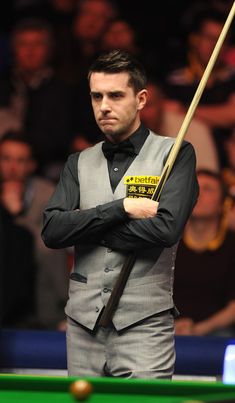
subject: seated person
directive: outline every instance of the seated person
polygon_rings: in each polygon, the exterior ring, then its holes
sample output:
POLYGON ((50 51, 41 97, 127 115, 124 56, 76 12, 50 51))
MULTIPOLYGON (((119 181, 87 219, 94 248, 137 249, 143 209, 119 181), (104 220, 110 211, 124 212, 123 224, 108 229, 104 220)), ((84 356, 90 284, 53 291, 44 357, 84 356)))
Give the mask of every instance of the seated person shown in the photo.
POLYGON ((4 208, 12 218, 12 222, 25 228, 33 235, 34 243, 34 256, 37 266, 37 273, 35 294, 36 298, 38 322, 42 328, 56 328, 65 317, 64 310, 67 294, 68 277, 67 260, 67 253, 65 249, 57 250, 47 249, 41 239, 41 231, 43 215, 43 211, 47 202, 54 190, 54 184, 47 180, 34 174, 36 167, 36 163, 31 145, 25 139, 23 135, 15 132, 11 132, 6 134, 0 141, 0 177, 1 189, 0 202, 4 208))
POLYGON ((11 216, 0 202, 0 293, 0 326, 10 328, 30 328, 36 326, 35 315, 35 291, 36 269, 35 260, 33 254, 34 244, 32 234, 25 228, 16 224, 11 216))
POLYGON ((226 160, 227 162, 225 166, 222 171, 222 176, 228 190, 228 193, 231 199, 231 208, 229 212, 228 213, 228 225, 230 229, 235 231, 235 202, 234 204, 235 198, 235 128, 226 139, 224 143, 224 147, 226 156, 226 160))
MULTIPOLYGON (((224 24, 225 18, 224 14, 210 8, 198 14, 192 24, 191 30, 188 35, 187 60, 184 66, 169 73, 165 81, 164 89, 168 99, 165 105, 168 110, 172 110, 184 113, 192 100, 215 46, 224 24)), ((235 69, 226 63, 223 55, 229 45, 229 35, 228 35, 219 54, 214 67, 211 73, 195 113, 195 117, 208 125, 211 129, 216 143, 221 165, 225 165, 225 157, 222 151, 222 146, 223 140, 233 127, 235 123, 235 116, 234 112, 235 100, 235 69)))
POLYGON ((176 335, 218 335, 235 336, 235 269, 235 233, 227 229, 227 207, 223 181, 219 174, 204 170, 199 170, 198 175, 200 193, 199 198, 185 229, 183 237, 179 245, 176 260, 174 290, 174 301, 181 315, 176 321, 176 335))
POLYGON ((50 25, 47 21, 35 18, 27 18, 19 21, 14 25, 9 42, 10 46, 9 53, 11 57, 10 68, 0 75, 0 118, 2 118, 0 132, 0 136, 10 130, 21 130, 32 144, 37 158, 37 169, 39 173, 53 180, 57 181, 61 167, 68 153, 68 145, 77 130, 75 123, 77 116, 77 110, 74 103, 75 96, 74 89, 58 78, 56 71, 52 65, 55 39, 50 25))
MULTIPOLYGON (((184 114, 172 111, 168 111, 165 107, 164 94, 159 85, 153 81, 149 81, 147 85, 148 95, 147 101, 145 107, 141 112, 141 118, 145 125, 155 132, 161 135, 173 137, 176 137, 180 129, 184 119, 184 114)), ((193 145, 196 153, 197 164, 197 168, 204 168, 219 171, 219 160, 215 143, 210 128, 206 124, 199 120, 194 118, 191 122, 187 131, 185 138, 188 141, 193 145)))

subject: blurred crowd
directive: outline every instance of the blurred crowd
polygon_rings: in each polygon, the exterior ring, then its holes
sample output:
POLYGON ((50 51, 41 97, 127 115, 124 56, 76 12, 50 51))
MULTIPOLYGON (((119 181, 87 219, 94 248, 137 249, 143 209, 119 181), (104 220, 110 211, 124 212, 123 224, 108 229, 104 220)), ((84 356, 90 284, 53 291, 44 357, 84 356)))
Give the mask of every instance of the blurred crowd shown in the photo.
MULTIPOLYGON (((81 151, 103 139, 93 117, 86 74, 91 63, 102 51, 120 48, 133 53, 144 65, 148 78, 148 102, 141 114, 143 123, 157 134, 173 137, 177 135, 233 2, 229 0, 217 0, 165 1, 158 13, 153 11, 153 2, 147 1, 144 5, 118 0, 13 0, 1 15, 0 44, 0 317, 2 327, 54 329, 64 330, 65 323, 64 305, 66 301, 69 275, 73 262, 73 249, 55 250, 46 248, 40 237, 44 208, 56 185, 61 169, 70 153, 81 151)), ((235 26, 232 25, 214 67, 186 135, 186 140, 195 145, 200 195, 178 247, 175 272, 175 304, 181 314, 176 321, 176 334, 193 335, 235 335, 235 88, 235 26)))

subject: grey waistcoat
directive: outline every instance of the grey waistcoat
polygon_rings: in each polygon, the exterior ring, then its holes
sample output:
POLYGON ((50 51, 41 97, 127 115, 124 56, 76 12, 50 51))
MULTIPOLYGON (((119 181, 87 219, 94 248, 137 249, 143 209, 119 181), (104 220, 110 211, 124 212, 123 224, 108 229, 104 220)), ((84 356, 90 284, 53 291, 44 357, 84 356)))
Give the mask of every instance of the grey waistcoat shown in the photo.
MULTIPOLYGON (((169 248, 156 247, 138 251, 138 256, 116 311, 113 318, 115 329, 120 330, 151 315, 173 307, 172 293, 174 264, 177 245, 169 248)), ((74 271, 87 278, 87 284, 70 279, 69 298, 65 310, 67 315, 89 329, 93 329, 103 307, 107 302, 112 288, 122 267, 125 258, 125 254, 99 246, 95 246, 88 243, 84 245, 75 245, 75 262, 74 271)), ((126 197, 126 187, 123 177, 113 194, 111 187, 108 170, 107 161, 103 155, 102 142, 89 149, 84 150, 80 155, 78 161, 78 178, 80 186, 80 209, 88 209, 118 199, 126 197)), ((150 133, 140 152, 126 172, 124 176, 160 176, 165 160, 174 141, 172 138, 164 137, 150 133)))

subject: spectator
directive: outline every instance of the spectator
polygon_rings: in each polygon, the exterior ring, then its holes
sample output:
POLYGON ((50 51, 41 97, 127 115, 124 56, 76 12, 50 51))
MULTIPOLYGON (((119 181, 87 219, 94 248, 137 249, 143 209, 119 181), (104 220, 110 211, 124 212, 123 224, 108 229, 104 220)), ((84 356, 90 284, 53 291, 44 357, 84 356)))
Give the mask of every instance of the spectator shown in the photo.
MULTIPOLYGON (((36 325, 35 314, 35 293, 36 267, 33 252, 34 247, 32 234, 26 229, 13 222, 13 217, 5 208, 0 201, 0 265, 0 278, 1 282, 0 295, 0 326, 10 328, 30 328, 36 325)), ((3 190, 1 187, 0 192, 2 198, 3 190)))
MULTIPOLYGON (((37 266, 36 293, 37 313, 38 321, 42 327, 49 328, 56 328, 59 322, 64 319, 64 314, 63 309, 67 294, 67 255, 65 250, 51 250, 45 247, 41 239, 40 235, 42 224, 42 214, 46 204, 54 189, 54 185, 48 181, 34 175, 36 164, 30 144, 20 135, 16 133, 7 133, 0 141, 0 175, 2 192, 1 193, 1 204, 11 217, 12 222, 16 225, 21 225, 33 235, 35 247, 34 252, 34 256, 37 266)), ((15 244, 11 243, 12 253, 14 255, 15 244)), ((31 249, 29 251, 29 261, 30 259, 31 249)), ((29 250, 31 246, 29 242, 28 246, 29 250)))
MULTIPOLYGON (((156 133, 167 136, 173 137, 177 136, 178 133, 183 121, 184 115, 176 112, 170 111, 164 108, 164 95, 160 86, 153 81, 149 81, 147 88, 148 92, 147 101, 145 107, 141 112, 141 117, 146 126, 152 129, 156 133)), ((193 119, 187 131, 185 139, 190 142, 191 142, 195 149, 197 160, 197 168, 206 168, 218 171, 219 169, 219 161, 215 144, 209 127, 205 124, 197 119, 193 119)))
POLYGON ((68 43, 69 48, 69 52, 65 49, 59 51, 61 55, 60 60, 58 60, 58 69, 64 80, 73 84, 79 83, 85 79, 88 68, 93 59, 96 57, 100 50, 101 42, 103 34, 108 24, 116 14, 116 9, 113 3, 107 0, 81 0, 78 4, 78 9, 74 16, 71 27, 71 39, 68 43), (66 51, 67 59, 64 55, 66 51))
POLYGON ((222 173, 223 179, 227 187, 229 195, 231 199, 231 208, 228 213, 228 225, 230 229, 235 231, 235 206, 234 202, 235 198, 235 130, 233 130, 230 135, 225 141, 224 145, 225 149, 227 165, 223 168, 222 173))
MULTIPOLYGON (((74 18, 77 13, 78 3, 79 5, 79 0, 49 0, 49 4, 50 8, 49 13, 49 19, 50 23, 53 28, 54 35, 55 39, 54 60, 54 65, 58 75, 62 80, 66 82, 73 83, 74 77, 71 77, 71 70, 73 67, 73 41, 74 39, 72 30, 73 22, 74 18)), ((74 72, 77 76, 78 72, 74 72)))
POLYGON ((233 131, 229 137, 226 140, 224 144, 225 150, 227 157, 227 166, 225 167, 224 168, 222 172, 224 181, 228 187, 230 195, 234 197, 235 195, 235 131, 233 131))
POLYGON ((0 110, 8 111, 18 122, 18 126, 25 134, 34 147, 38 163, 38 172, 51 178, 57 179, 59 169, 67 154, 68 145, 74 132, 74 121, 75 113, 73 107, 73 90, 57 78, 54 71, 51 66, 53 50, 53 38, 50 28, 46 22, 40 20, 30 19, 19 22, 12 34, 12 50, 14 58, 12 67, 5 77, 0 78, 0 110))
MULTIPOLYGON (((81 62, 83 63, 81 56, 86 59, 86 63, 89 63, 96 56, 99 51, 100 42, 103 34, 109 22, 115 16, 116 12, 113 4, 106 0, 82 0, 80 3, 78 12, 74 19, 73 30, 74 35, 77 42, 80 47, 80 52, 79 57, 81 62)), ((84 72, 86 76, 88 65, 86 65, 84 72)))
POLYGON ((235 251, 234 247, 235 241, 235 234, 227 228, 226 216, 227 204, 223 182, 220 175, 206 170, 199 170, 198 175, 200 193, 199 198, 186 227, 183 238, 180 243, 177 253, 175 271, 174 296, 175 302, 181 314, 181 318, 176 320, 176 335, 212 335, 235 336, 235 290, 234 286, 235 280, 235 251))
POLYGON ((139 51, 137 44, 137 34, 136 32, 129 22, 123 19, 118 18, 112 21, 111 21, 103 35, 102 40, 102 47, 104 51, 116 49, 126 50, 136 56, 138 55, 139 51))
MULTIPOLYGON (((191 31, 188 38, 188 55, 187 64, 182 67, 170 73, 166 80, 165 90, 168 98, 166 105, 170 110, 183 111, 187 108, 193 97, 216 43, 225 21, 225 15, 215 10, 206 10, 195 19, 194 26, 191 31)), ((216 142, 222 166, 225 162, 225 157, 222 152, 222 144, 223 140, 227 134, 235 124, 235 116, 234 112, 235 102, 235 69, 225 63, 223 55, 229 42, 225 42, 218 57, 200 101, 195 113, 196 117, 211 127, 216 142)))

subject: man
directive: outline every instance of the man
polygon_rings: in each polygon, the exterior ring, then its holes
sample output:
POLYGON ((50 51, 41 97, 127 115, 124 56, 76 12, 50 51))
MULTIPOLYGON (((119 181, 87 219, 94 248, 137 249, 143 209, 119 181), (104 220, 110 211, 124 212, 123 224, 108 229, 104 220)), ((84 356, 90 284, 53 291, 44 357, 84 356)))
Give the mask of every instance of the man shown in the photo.
MULTIPOLYGON (((5 209, 0 200, 0 280, 0 327, 9 328, 28 328, 35 327, 36 322, 35 297, 35 282, 37 274, 37 269, 35 263, 34 252, 34 240, 32 235, 29 230, 15 223, 12 215, 5 209)), ((0 196, 1 194, 1 186, 0 188, 0 196)))
POLYGON ((227 163, 226 164, 222 171, 222 177, 228 189, 228 193, 233 202, 231 203, 231 207, 229 212, 228 213, 228 226, 233 232, 235 229, 235 202, 234 204, 235 196, 235 131, 234 129, 226 139, 224 143, 224 145, 226 156, 227 163))
MULTIPOLYGON (((180 113, 185 111, 191 101, 210 58, 223 27, 226 17, 223 13, 217 11, 210 8, 199 13, 195 18, 188 36, 187 57, 186 65, 170 72, 166 79, 165 86, 165 92, 168 99, 165 103, 165 106, 168 110, 180 113)), ((235 106, 235 71, 234 67, 230 66, 225 62, 224 55, 228 48, 230 38, 228 36, 217 59, 199 104, 195 112, 195 118, 199 119, 211 129, 217 148, 222 167, 227 161, 223 152, 223 142, 227 135, 234 126, 235 122, 234 108, 235 106)))
MULTIPOLYGON (((169 109, 179 111, 189 104, 192 99, 204 71, 208 63, 212 53, 223 27, 225 19, 225 14, 209 9, 202 12, 196 17, 188 36, 187 59, 186 65, 169 73, 166 80, 165 90, 169 100, 169 109)), ((224 127, 230 127, 234 125, 234 112, 235 74, 234 68, 227 65, 223 57, 230 41, 228 37, 219 55, 216 64, 208 81, 208 84, 202 97, 201 102, 195 113, 196 117, 203 121, 213 128, 217 126, 224 127)))
POLYGON ((75 245, 75 260, 74 271, 71 275, 69 299, 66 308, 68 323, 67 335, 68 367, 70 375, 130 377, 137 378, 171 378, 175 366, 172 289, 174 258, 177 244, 186 221, 195 203, 198 191, 195 173, 195 153, 190 143, 184 143, 171 174, 164 188, 159 205, 151 197, 173 143, 172 139, 151 134, 140 122, 140 111, 145 105, 147 96, 145 74, 141 65, 125 52, 115 50, 100 56, 92 65, 88 74, 92 104, 96 121, 107 140, 69 157, 57 188, 46 209, 42 236, 47 246, 57 248, 75 245), (102 328, 97 321, 106 303, 126 257, 132 251, 137 251, 137 258, 118 307, 109 326, 102 328))
POLYGON ((224 184, 220 175, 208 170, 199 170, 197 175, 200 189, 200 196, 188 222, 177 252, 174 288, 174 300, 182 316, 176 320, 176 334, 183 335, 220 335, 233 337, 235 333, 235 292, 234 288, 235 276, 234 266, 235 262, 235 253, 234 249, 235 235, 233 231, 229 231, 227 227, 227 210, 229 206, 224 184))
MULTIPOLYGON (((63 307, 66 299, 68 274, 67 267, 67 254, 65 250, 56 251, 47 249, 41 239, 42 213, 48 201, 54 190, 54 185, 49 181, 34 174, 36 167, 36 162, 33 155, 33 151, 31 146, 20 133, 12 132, 8 132, 0 141, 0 181, 1 187, 0 202, 3 207, 11 218, 12 222, 28 229, 33 236, 35 246, 33 250, 35 260, 37 265, 36 290, 37 320, 41 327, 49 329, 55 329, 64 318, 63 307)), ((29 256, 31 251, 27 251, 29 256)))
MULTIPOLYGON (((159 85, 152 81, 153 82, 148 81, 147 87, 148 97, 145 108, 141 112, 141 119, 144 124, 156 133, 172 137, 176 137, 183 122, 184 114, 166 110, 165 111, 164 102, 164 96, 159 85)), ((219 169, 219 161, 215 143, 210 128, 203 122, 197 119, 193 119, 187 131, 185 138, 188 141, 192 144, 195 150, 197 163, 197 168, 206 168, 218 171, 219 169)))
POLYGON ((0 77, 0 111, 4 120, 5 132, 1 127, 0 134, 12 130, 21 130, 33 146, 37 161, 37 172, 53 180, 58 178, 58 173, 61 169, 61 165, 68 154, 69 144, 76 131, 75 124, 74 101, 73 90, 58 78, 52 66, 54 39, 50 25, 44 21, 32 18, 28 18, 18 22, 13 29, 11 37, 12 68, 0 77))

